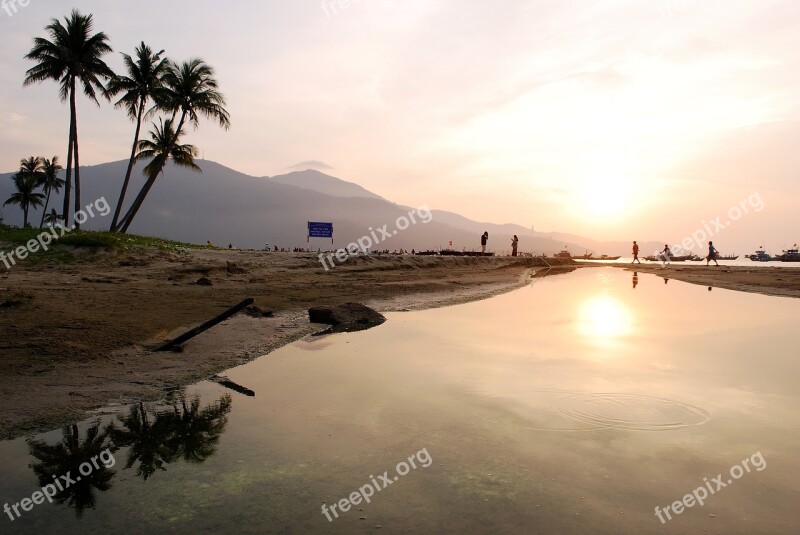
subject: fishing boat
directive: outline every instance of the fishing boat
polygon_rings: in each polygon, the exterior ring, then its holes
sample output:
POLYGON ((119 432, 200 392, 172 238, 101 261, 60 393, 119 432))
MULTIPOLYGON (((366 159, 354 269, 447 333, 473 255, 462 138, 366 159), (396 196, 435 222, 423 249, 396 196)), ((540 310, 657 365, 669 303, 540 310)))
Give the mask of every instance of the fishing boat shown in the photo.
POLYGON ((720 260, 731 261, 736 260, 740 257, 737 255, 718 255, 716 260, 720 260))
POLYGON ((571 259, 572 257, 568 250, 565 249, 554 255, 557 258, 564 258, 571 259))
POLYGON ((748 258, 752 261, 765 262, 773 260, 773 257, 764 251, 763 247, 755 251, 755 253, 750 255, 746 255, 746 258, 748 258))
MULTIPOLYGON (((682 262, 690 260, 694 260, 695 255, 685 255, 681 256, 670 256, 669 261, 672 262, 682 262)), ((655 256, 650 255, 643 258, 647 261, 654 262, 663 262, 664 260, 663 255, 655 256)))
POLYGON ((791 249, 783 250, 783 254, 777 256, 774 258, 783 262, 800 262, 800 250, 799 252, 796 243, 791 249))
POLYGON ((579 260, 593 260, 592 255, 593 257, 593 253, 589 253, 588 251, 583 255, 571 257, 574 259, 579 260))

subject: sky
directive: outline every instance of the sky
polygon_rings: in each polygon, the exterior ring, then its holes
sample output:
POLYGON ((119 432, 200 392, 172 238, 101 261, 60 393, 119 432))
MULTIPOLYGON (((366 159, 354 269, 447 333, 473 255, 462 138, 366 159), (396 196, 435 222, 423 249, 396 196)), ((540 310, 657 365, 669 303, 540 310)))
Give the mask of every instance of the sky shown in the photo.
MULTIPOLYGON (((114 70, 121 70, 120 52, 130 53, 141 40, 178 61, 199 56, 214 67, 232 117, 232 128, 226 132, 206 120, 185 139, 200 148, 204 157, 253 176, 277 175, 308 166, 356 183, 399 204, 450 210, 479 221, 519 224, 543 232, 566 232, 603 240, 662 240, 675 243, 708 228, 721 251, 743 254, 762 244, 776 251, 800 240, 800 2, 794 0, 573 0, 466 2, 459 0, 243 0, 233 3, 202 0, 141 1, 131 4, 88 0, 69 3, 32 0, 24 7, 17 2, 0 16, 0 172, 12 171, 25 155, 65 155, 69 115, 52 82, 23 88, 24 73, 32 64, 22 58, 53 17, 63 18, 73 7, 95 16, 95 30, 107 32, 115 52, 106 59, 114 70)), ((82 164, 89 165, 127 158, 134 127, 122 111, 81 98, 78 109, 82 164)))

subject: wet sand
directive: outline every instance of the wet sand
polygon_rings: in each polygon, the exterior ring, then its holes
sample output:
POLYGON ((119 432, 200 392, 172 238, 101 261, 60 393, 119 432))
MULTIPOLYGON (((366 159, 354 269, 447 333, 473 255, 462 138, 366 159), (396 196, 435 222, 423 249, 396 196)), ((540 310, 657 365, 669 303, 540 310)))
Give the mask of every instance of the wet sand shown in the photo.
POLYGON ((102 405, 161 398, 167 389, 189 384, 256 358, 320 328, 308 323, 307 307, 359 300, 383 312, 435 307, 478 299, 523 286, 542 261, 537 259, 507 258, 356 257, 326 272, 315 255, 250 251, 189 250, 176 253, 134 249, 123 254, 110 254, 80 264, 21 266, 0 273, 0 303, 10 296, 22 295, 21 304, 0 308, 0 393, 4 401, 0 414, 0 439, 54 427, 86 417, 86 411, 102 405), (273 318, 254 318, 241 314, 188 342, 182 353, 152 353, 148 349, 226 310, 246 297, 254 297, 259 308, 275 312, 273 318), (196 285, 201 277, 209 278, 213 286, 196 285))
POLYGON ((614 264, 614 266, 641 273, 651 273, 666 278, 678 280, 703 286, 786 297, 800 297, 800 267, 758 267, 726 266, 723 261, 719 266, 701 264, 672 264, 662 268, 659 264, 637 264, 633 266, 629 264, 614 264))

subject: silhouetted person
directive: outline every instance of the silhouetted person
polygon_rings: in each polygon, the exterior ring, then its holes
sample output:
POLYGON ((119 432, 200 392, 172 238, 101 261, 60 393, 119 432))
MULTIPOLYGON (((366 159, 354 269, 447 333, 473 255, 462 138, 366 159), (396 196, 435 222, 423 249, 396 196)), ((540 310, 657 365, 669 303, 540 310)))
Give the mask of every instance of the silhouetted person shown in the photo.
POLYGON ((515 257, 517 256, 517 252, 519 239, 518 239, 517 235, 514 235, 512 241, 512 256, 515 257))
POLYGON ((710 261, 713 260, 718 267, 719 265, 717 261, 718 252, 714 246, 712 241, 708 241, 709 249, 708 255, 706 259, 707 263, 706 266, 710 265, 710 261))
POLYGON ((481 239, 482 253, 486 253, 486 248, 488 240, 488 231, 485 231, 481 237, 481 239))
POLYGON ((639 247, 636 241, 633 241, 632 254, 633 252, 633 261, 630 263, 639 262, 641 265, 641 262, 638 257, 639 249, 639 247))
POLYGON ((638 276, 638 272, 634 272, 633 274, 632 283, 633 289, 636 289, 637 286, 639 281, 638 276))
POLYGON ((671 252, 668 245, 669 244, 665 244, 664 250, 661 251, 660 254, 666 264, 670 264, 671 252))

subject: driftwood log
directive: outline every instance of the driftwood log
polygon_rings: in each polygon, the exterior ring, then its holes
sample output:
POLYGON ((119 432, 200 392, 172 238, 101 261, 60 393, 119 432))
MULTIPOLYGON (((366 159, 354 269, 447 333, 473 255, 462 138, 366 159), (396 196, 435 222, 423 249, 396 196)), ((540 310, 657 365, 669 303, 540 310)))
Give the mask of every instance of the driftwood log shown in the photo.
POLYGON ((156 352, 169 351, 211 328, 234 315, 245 308, 253 304, 254 298, 248 298, 209 321, 199 326, 192 329, 172 340, 163 344, 155 349, 156 352))

